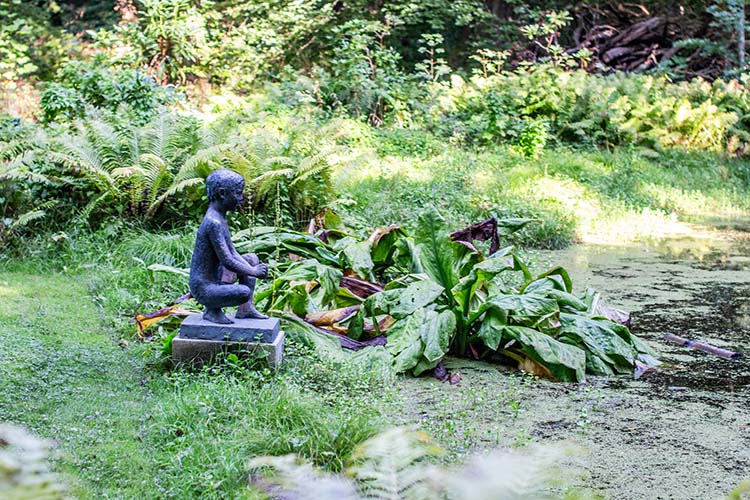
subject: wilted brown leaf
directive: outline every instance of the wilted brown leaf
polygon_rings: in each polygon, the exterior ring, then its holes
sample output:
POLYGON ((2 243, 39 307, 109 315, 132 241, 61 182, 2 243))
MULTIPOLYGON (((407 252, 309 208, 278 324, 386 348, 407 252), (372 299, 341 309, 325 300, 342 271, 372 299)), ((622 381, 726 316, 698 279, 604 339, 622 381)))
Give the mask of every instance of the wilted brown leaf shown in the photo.
POLYGON ((491 242, 489 253, 492 254, 500 249, 500 244, 498 230, 498 222, 497 218, 493 217, 483 221, 472 225, 451 234, 450 236, 453 241, 470 243, 473 248, 473 240, 485 241, 490 240, 491 242))
POLYGON ((377 243, 382 237, 400 228, 394 224, 387 228, 383 227, 380 227, 374 230, 372 234, 367 239, 373 244, 377 243))
POLYGON ((382 286, 350 276, 343 276, 340 282, 340 286, 347 289, 355 295, 363 299, 369 297, 369 296, 384 290, 382 286))
POLYGON ((551 373, 549 369, 536 361, 527 357, 523 357, 518 363, 518 369, 530 373, 539 377, 552 380, 557 380, 551 373))
POLYGON ((378 322, 378 331, 376 332, 373 324, 369 323, 365 324, 363 328, 363 331, 368 334, 371 335, 378 333, 385 333, 396 321, 396 319, 389 315, 388 314, 378 322))
POLYGON ((137 314, 135 317, 138 337, 142 339, 144 338, 143 332, 153 325, 171 316, 186 316, 192 313, 190 311, 179 307, 178 303, 148 314, 137 314))
POLYGON ((316 326, 323 327, 330 327, 335 324, 347 319, 357 312, 362 307, 359 305, 352 306, 316 313, 306 314, 305 321, 316 326))

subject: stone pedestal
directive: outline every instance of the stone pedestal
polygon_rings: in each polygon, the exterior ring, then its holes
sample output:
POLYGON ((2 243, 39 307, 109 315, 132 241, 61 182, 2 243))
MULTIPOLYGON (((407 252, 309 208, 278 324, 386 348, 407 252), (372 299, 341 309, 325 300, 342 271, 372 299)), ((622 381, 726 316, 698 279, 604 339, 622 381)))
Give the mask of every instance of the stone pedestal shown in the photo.
POLYGON ((172 339, 172 359, 177 364, 189 364, 198 366, 209 363, 220 354, 234 353, 239 356, 260 353, 265 357, 270 367, 276 368, 281 364, 283 357, 284 332, 280 330, 280 322, 276 317, 263 320, 253 319, 237 319, 230 316, 234 323, 226 325, 204 321, 201 314, 192 314, 185 319, 180 328, 180 333, 172 339))

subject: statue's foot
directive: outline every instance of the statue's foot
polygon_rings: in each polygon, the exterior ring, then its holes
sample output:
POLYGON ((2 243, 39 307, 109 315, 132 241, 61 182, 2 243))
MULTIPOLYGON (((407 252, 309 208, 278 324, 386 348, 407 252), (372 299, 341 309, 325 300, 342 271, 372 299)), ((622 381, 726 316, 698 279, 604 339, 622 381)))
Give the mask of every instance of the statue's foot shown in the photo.
POLYGON ((243 319, 268 319, 269 316, 263 314, 258 311, 253 305, 248 304, 244 304, 239 307, 237 312, 234 318, 243 319))
POLYGON ((221 309, 206 309, 203 315, 203 319, 207 321, 219 324, 231 324, 234 322, 228 318, 221 309))

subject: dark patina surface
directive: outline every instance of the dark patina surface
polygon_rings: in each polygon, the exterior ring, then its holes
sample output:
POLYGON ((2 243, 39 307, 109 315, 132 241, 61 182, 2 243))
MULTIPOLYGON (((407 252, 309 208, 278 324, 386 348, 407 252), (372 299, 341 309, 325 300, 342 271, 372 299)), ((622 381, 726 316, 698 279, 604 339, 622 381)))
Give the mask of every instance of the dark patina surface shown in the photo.
POLYGON ((240 206, 243 200, 244 180, 242 176, 232 171, 223 169, 212 172, 206 180, 206 185, 209 207, 198 230, 195 246, 191 262, 189 283, 191 292, 196 301, 205 306, 203 318, 207 322, 221 324, 232 324, 232 320, 224 314, 223 307, 240 306, 235 318, 268 319, 256 310, 253 303, 254 290, 257 278, 267 278, 268 268, 253 254, 240 255, 232 243, 226 217, 227 212, 234 210, 240 206), (225 276, 235 274, 237 283, 226 281, 225 276))

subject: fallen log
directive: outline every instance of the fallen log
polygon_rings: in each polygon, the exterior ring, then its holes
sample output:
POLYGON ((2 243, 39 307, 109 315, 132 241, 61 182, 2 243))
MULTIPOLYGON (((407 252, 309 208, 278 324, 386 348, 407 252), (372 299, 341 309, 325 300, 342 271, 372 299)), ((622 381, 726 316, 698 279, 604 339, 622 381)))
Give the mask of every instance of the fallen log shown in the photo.
POLYGON ((602 54, 601 58, 604 63, 610 64, 616 59, 621 58, 634 52, 636 48, 628 47, 615 47, 608 50, 603 54, 602 54))
POLYGON ((666 19, 658 17, 654 17, 635 24, 607 41, 605 47, 607 48, 618 46, 626 46, 636 42, 643 44, 662 39, 664 35, 664 29, 667 23, 666 19))
POLYGON ((693 341, 673 334, 667 334, 663 337, 666 341, 670 341, 689 348, 709 353, 728 360, 737 360, 742 358, 742 353, 730 351, 697 341, 693 341))

